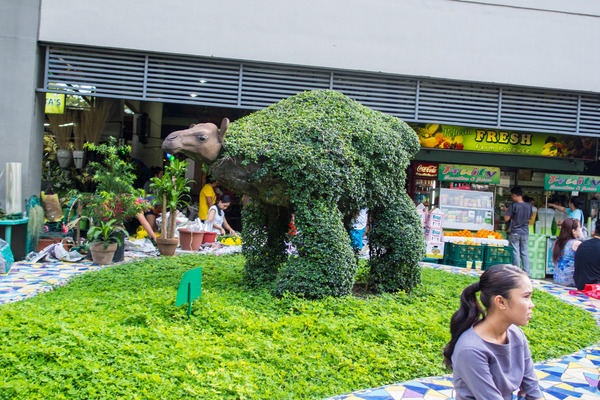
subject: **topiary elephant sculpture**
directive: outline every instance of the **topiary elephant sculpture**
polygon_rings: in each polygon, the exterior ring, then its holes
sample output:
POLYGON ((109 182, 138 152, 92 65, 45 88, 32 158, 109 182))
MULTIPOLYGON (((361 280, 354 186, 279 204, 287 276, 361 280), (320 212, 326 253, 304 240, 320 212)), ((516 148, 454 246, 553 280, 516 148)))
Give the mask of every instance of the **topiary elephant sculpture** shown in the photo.
POLYGON ((243 209, 243 252, 246 258, 245 277, 250 284, 270 284, 276 294, 292 293, 309 298, 346 295, 351 292, 357 267, 357 258, 351 247, 348 232, 352 213, 361 208, 369 208, 373 228, 369 233, 370 258, 369 287, 376 292, 409 291, 420 283, 419 262, 425 253, 421 223, 413 203, 405 191, 406 168, 419 147, 418 137, 409 126, 397 118, 368 108, 338 92, 320 90, 301 93, 231 123, 225 118, 218 129, 213 123, 200 124, 170 134, 163 143, 164 150, 175 153, 181 152, 191 158, 207 164, 212 177, 234 192, 249 195, 252 201, 243 209), (295 217, 296 235, 286 235, 292 213, 295 217), (291 241, 297 252, 287 255, 286 238, 291 241))

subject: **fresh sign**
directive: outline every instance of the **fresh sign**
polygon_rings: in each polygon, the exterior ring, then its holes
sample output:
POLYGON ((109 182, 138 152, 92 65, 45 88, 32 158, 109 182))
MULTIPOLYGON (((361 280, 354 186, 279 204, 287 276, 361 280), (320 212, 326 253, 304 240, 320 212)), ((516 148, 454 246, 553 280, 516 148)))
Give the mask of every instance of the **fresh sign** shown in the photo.
POLYGON ((467 151, 488 152, 508 154, 589 159, 595 161, 597 152, 597 138, 581 136, 531 132, 515 131, 500 129, 472 128, 438 124, 411 124, 419 137, 421 147, 459 151, 467 151))

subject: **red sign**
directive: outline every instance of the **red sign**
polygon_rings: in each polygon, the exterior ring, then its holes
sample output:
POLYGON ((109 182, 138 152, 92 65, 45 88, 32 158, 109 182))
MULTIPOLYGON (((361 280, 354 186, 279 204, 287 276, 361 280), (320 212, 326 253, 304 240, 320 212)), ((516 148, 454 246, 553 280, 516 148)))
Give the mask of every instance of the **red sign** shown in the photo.
POLYGON ((416 164, 415 172, 415 176, 421 177, 436 178, 437 178, 438 174, 438 164, 424 163, 420 163, 416 164))

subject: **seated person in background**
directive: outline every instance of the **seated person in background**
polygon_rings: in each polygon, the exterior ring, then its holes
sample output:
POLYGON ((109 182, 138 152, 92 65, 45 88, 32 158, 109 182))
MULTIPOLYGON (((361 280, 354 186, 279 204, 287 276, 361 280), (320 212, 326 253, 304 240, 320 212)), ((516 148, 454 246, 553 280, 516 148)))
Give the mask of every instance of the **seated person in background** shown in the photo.
POLYGON ((148 234, 148 237, 154 242, 156 242, 157 237, 154 231, 150 225, 148 221, 144 215, 144 213, 138 213, 136 217, 137 217, 137 219, 140 224, 148 234))
MULTIPOLYGON (((154 231, 154 232, 158 231, 158 227, 156 223, 156 218, 161 212, 161 205, 156 205, 144 213, 144 217, 145 217, 149 225, 154 231)), ((150 186, 153 182, 149 179, 144 186, 144 190, 148 196, 145 198, 150 202, 155 199, 155 193, 151 193, 150 186)), ((150 170, 152 177, 160 179, 164 176, 164 171, 162 167, 154 166, 150 170)), ((139 217, 137 221, 141 221, 139 217)), ((143 228, 147 230, 145 226, 143 228)))
POLYGON ((146 181, 143 187, 144 191, 148 194, 150 194, 150 186, 152 183, 151 178, 155 177, 159 179, 163 178, 164 172, 164 171, 162 167, 156 166, 154 166, 150 168, 150 179, 146 181))
POLYGON ((555 266, 554 273, 554 283, 565 286, 575 286, 574 277, 574 261, 576 252, 581 243, 579 239, 582 235, 582 226, 578 220, 570 218, 566 218, 562 224, 559 236, 552 250, 552 260, 555 266))
POLYGON ((593 284, 600 283, 600 219, 596 219, 594 236, 590 239, 586 240, 579 246, 575 255, 575 268, 574 277, 575 285, 578 290, 583 290, 586 284, 593 284))
POLYGON ((228 208, 231 203, 231 198, 227 195, 223 195, 216 205, 211 206, 208 212, 208 216, 206 220, 206 224, 212 224, 212 230, 208 230, 222 235, 226 234, 225 228, 227 229, 230 235, 236 236, 236 232, 230 227, 226 220, 224 210, 228 208))

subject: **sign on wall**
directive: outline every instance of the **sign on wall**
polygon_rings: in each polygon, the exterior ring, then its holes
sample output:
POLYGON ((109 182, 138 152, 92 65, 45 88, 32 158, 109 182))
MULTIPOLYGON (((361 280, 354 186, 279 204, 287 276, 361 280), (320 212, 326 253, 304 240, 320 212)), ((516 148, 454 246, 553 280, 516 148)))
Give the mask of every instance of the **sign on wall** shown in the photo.
POLYGON ((438 174, 438 166, 437 164, 429 163, 417 163, 415 167, 415 176, 420 177, 433 178, 437 178, 438 174))
POLYGON ((473 183, 494 184, 500 184, 500 168, 468 165, 446 164, 439 164, 438 180, 443 181, 447 181, 473 183))
POLYGON ((544 190, 567 191, 592 192, 600 192, 600 177, 590 176, 573 175, 551 174, 545 174, 544 190))
POLYGON ((64 113, 65 99, 65 94, 50 93, 46 93, 46 97, 45 112, 47 114, 60 114, 64 113))
POLYGON ((434 148, 461 151, 471 151, 523 155, 587 159, 596 160, 598 140, 591 137, 542 133, 523 132, 500 129, 493 129, 462 127, 438 124, 410 124, 419 136, 421 148, 434 148))

